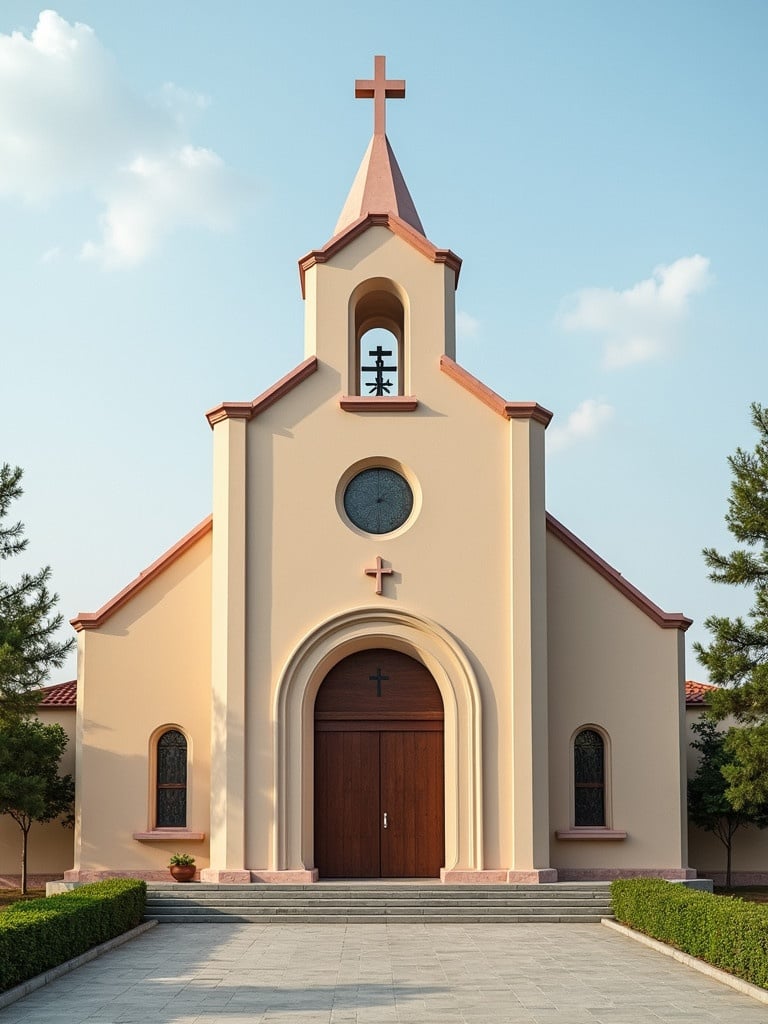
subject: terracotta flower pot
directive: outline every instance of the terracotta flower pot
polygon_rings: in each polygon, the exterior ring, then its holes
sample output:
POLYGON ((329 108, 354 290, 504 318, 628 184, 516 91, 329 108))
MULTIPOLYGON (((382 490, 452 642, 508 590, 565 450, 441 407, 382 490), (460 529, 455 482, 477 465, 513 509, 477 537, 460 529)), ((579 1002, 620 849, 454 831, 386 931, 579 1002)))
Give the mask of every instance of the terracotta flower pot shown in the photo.
POLYGON ((188 882, 193 879, 196 871, 195 865, 171 865, 169 869, 172 876, 177 882, 188 882))

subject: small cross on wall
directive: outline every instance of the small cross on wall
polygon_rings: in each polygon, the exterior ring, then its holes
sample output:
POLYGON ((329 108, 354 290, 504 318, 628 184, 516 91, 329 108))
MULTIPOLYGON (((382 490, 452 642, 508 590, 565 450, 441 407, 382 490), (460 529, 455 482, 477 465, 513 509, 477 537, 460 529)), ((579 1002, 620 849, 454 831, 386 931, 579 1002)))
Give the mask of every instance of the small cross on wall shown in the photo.
POLYGON ((375 577, 376 581, 376 586, 375 593, 382 596, 383 590, 383 577, 392 575, 394 571, 392 568, 383 568, 383 561, 381 556, 376 556, 376 566, 371 568, 365 568, 364 572, 366 576, 375 577))

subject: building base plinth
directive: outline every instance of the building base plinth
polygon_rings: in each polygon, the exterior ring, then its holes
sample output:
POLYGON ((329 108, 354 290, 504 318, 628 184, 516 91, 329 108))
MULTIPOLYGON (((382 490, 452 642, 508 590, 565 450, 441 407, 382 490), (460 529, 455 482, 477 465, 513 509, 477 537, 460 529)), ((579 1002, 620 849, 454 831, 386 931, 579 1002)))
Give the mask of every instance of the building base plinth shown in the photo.
POLYGON ((558 878, 557 870, 551 868, 543 869, 534 869, 526 871, 517 871, 502 869, 476 870, 466 869, 448 869, 442 868, 440 874, 441 882, 449 884, 531 884, 556 882, 558 878))
POLYGON ((135 870, 131 869, 117 870, 100 870, 74 869, 65 871, 63 877, 64 882, 92 883, 117 878, 126 878, 142 880, 149 882, 171 882, 173 879, 168 868, 156 870, 135 870))
POLYGON ((516 870, 508 870, 506 881, 511 884, 529 884, 554 883, 558 881, 558 871, 553 868, 548 868, 544 869, 516 870))
POLYGON ((204 883, 219 884, 249 884, 251 881, 251 871, 243 869, 227 869, 205 868, 200 871, 200 881, 204 883))
POLYGON ((441 868, 440 881, 446 884, 498 884, 507 882, 507 872, 503 870, 482 870, 460 869, 449 869, 441 868))
POLYGON ((317 882, 319 877, 319 869, 278 870, 252 869, 250 873, 250 881, 256 883, 283 884, 309 884, 317 882))

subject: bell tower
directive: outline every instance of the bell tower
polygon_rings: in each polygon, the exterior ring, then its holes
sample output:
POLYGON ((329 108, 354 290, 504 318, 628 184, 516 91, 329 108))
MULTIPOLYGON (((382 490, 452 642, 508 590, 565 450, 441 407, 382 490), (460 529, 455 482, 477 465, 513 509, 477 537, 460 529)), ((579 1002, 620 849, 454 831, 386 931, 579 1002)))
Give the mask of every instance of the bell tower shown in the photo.
POLYGON ((427 237, 386 133, 386 100, 405 98, 405 80, 387 78, 385 56, 374 57, 374 78, 355 81, 355 97, 374 101, 374 131, 329 242, 298 261, 305 300, 305 357, 315 356, 339 370, 342 380, 343 402, 353 403, 354 411, 397 410, 412 406, 421 373, 443 355, 455 356, 455 293, 461 261, 450 249, 438 249, 427 237))

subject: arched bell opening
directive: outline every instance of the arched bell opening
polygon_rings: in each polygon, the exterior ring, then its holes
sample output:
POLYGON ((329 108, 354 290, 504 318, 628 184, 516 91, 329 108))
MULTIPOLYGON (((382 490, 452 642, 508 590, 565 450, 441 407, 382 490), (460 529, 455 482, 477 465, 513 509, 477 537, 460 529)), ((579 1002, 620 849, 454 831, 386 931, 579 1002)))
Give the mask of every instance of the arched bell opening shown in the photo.
POLYGON ((364 397, 382 397, 406 394, 406 312, 402 294, 394 283, 382 278, 365 282, 353 292, 351 305, 352 319, 352 356, 350 374, 355 386, 352 392, 364 397))

